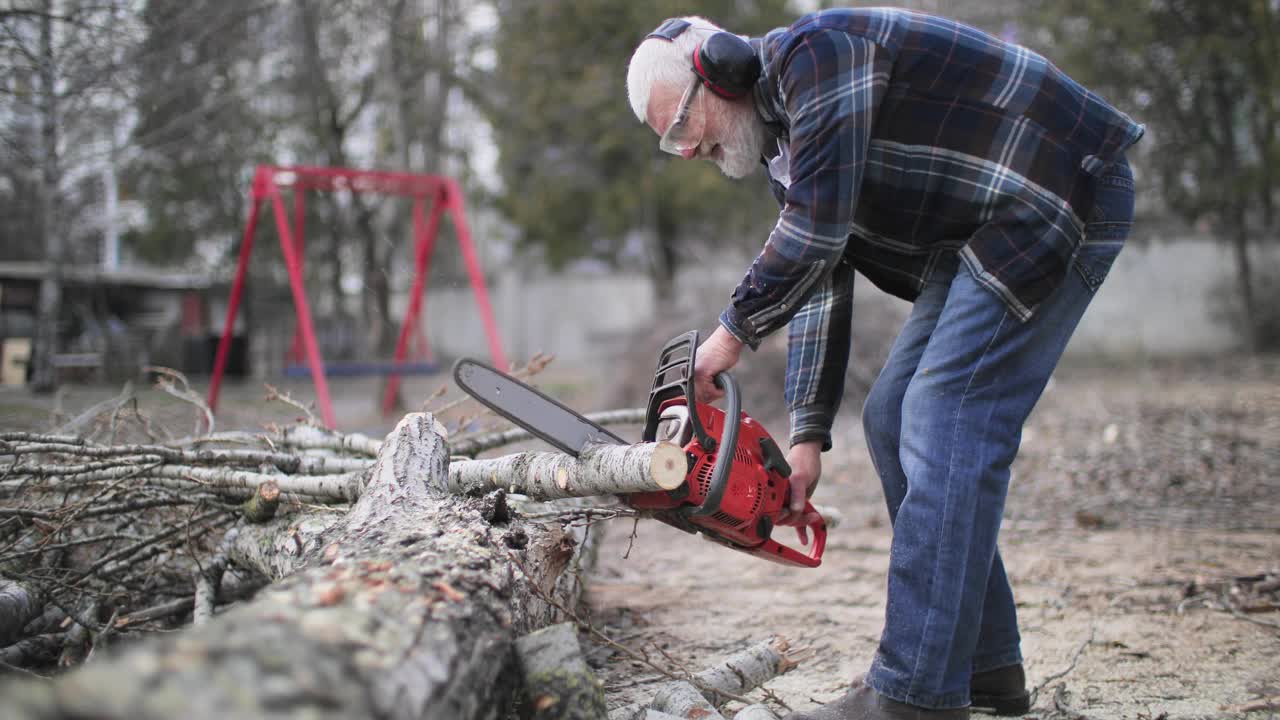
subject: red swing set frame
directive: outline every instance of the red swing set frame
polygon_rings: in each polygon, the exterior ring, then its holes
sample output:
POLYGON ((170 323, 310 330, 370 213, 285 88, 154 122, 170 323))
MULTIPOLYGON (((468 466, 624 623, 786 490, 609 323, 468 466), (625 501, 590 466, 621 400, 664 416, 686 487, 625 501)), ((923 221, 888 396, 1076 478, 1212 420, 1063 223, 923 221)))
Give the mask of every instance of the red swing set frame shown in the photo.
MULTIPOLYGON (((412 206, 415 265, 412 287, 384 394, 382 411, 389 414, 394 408, 399 388, 400 374, 412 336, 417 334, 429 266, 442 214, 449 212, 483 322, 493 363, 502 370, 508 369, 482 274, 466 219, 462 193, 454 179, 443 176, 321 167, 257 167, 250 194, 250 208, 208 394, 208 406, 215 411, 262 204, 270 200, 289 279, 297 320, 292 355, 304 354, 311 373, 323 422, 331 429, 337 427, 304 284, 303 267, 305 196, 308 190, 329 192, 344 191, 412 198, 412 206), (282 188, 293 189, 293 229, 289 225, 282 188), (425 206, 431 201, 429 217, 425 206)), ((420 351, 425 353, 425 340, 419 338, 420 351)))

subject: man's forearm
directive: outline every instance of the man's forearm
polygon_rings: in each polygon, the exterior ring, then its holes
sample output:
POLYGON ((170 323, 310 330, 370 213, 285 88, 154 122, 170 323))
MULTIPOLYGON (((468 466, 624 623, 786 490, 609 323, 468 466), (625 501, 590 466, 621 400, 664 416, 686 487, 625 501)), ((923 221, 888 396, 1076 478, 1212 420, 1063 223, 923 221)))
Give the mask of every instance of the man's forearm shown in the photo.
POLYGON ((848 264, 842 262, 788 325, 788 356, 785 393, 791 421, 791 444, 808 441, 821 441, 825 450, 831 448, 831 428, 842 398, 851 342, 853 271, 848 264))

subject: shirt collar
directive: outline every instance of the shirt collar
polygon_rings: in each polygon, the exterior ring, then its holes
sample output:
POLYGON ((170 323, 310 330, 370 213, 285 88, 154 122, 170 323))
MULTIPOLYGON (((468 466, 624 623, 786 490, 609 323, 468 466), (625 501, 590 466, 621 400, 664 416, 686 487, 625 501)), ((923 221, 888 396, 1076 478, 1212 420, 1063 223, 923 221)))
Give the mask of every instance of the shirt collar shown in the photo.
POLYGON ((752 93, 755 110, 765 124, 770 133, 776 138, 785 138, 789 135, 785 122, 785 115, 776 94, 773 90, 773 83, 770 79, 768 62, 770 53, 769 53, 765 37, 749 39, 749 43, 757 53, 761 61, 762 73, 760 79, 756 82, 752 93))

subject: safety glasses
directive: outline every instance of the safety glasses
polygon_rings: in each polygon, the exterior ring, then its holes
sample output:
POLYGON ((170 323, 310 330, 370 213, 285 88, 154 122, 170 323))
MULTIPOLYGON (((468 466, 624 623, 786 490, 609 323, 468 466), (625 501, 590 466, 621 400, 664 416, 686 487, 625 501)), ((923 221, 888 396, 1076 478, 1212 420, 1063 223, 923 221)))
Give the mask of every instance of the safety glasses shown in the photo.
POLYGON ((703 108, 703 93, 699 92, 703 81, 695 74, 693 80, 682 96, 671 124, 661 136, 659 146, 662 151, 681 156, 698 147, 702 141, 705 128, 706 117, 703 108))

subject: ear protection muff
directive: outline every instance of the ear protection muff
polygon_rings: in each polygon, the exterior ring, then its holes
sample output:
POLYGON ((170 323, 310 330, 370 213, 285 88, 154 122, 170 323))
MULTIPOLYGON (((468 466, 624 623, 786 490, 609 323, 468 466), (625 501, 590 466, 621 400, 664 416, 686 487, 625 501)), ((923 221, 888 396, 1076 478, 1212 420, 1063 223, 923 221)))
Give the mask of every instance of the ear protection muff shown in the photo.
MULTIPOLYGON (((702 79, 704 86, 718 96, 728 99, 741 98, 750 92, 762 73, 762 67, 758 56, 749 43, 737 35, 721 31, 713 34, 695 48, 691 60, 693 72, 702 79)), ((662 39, 670 43, 692 25, 687 21, 673 18, 666 21, 645 37, 662 39)))

